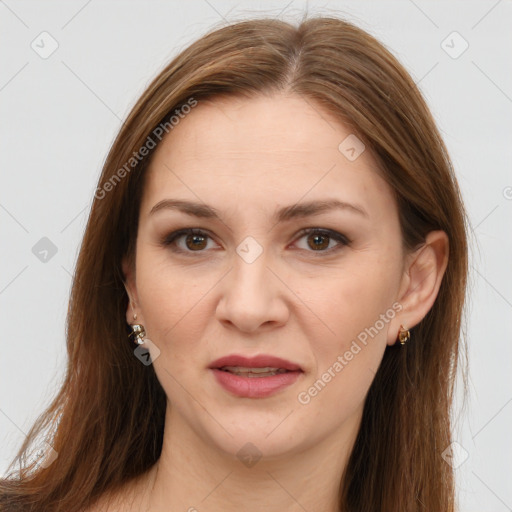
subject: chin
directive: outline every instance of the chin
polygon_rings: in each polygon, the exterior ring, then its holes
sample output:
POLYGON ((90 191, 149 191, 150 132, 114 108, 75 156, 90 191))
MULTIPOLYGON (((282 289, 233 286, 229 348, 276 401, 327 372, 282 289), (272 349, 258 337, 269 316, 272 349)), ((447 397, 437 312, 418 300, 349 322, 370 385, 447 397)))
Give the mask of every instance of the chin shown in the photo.
MULTIPOLYGON (((303 450, 312 436, 301 430, 296 423, 296 418, 292 419, 293 414, 288 416, 293 407, 287 407, 278 413, 276 411, 272 412, 253 411, 253 414, 246 412, 224 416, 226 431, 214 421, 209 421, 207 425, 203 425, 202 439, 210 446, 215 446, 221 452, 229 456, 234 457, 244 463, 245 458, 251 459, 256 458, 264 460, 276 459, 290 455, 294 452, 303 450)), ((212 414, 215 418, 223 417, 221 412, 212 414)))
POLYGON ((262 463, 266 461, 274 461, 283 458, 288 457, 296 451, 300 451, 300 446, 290 440, 288 433, 283 436, 277 436, 273 439, 269 438, 259 430, 256 427, 253 432, 249 429, 242 433, 234 435, 233 438, 226 439, 226 436, 222 439, 212 438, 210 442, 215 444, 220 451, 240 462, 244 465, 249 468, 258 463, 262 463))

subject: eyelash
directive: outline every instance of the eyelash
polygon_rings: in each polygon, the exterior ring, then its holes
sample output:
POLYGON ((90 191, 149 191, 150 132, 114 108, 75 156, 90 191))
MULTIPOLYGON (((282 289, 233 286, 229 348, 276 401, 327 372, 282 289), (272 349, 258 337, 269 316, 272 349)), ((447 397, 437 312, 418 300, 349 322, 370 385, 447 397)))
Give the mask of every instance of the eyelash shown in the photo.
MULTIPOLYGON (((351 241, 344 235, 335 231, 323 228, 305 228, 299 232, 297 238, 294 240, 299 240, 307 235, 321 235, 326 236, 338 242, 338 245, 329 249, 314 251, 315 250, 308 251, 305 249, 300 249, 313 253, 320 253, 314 256, 321 256, 327 254, 331 254, 346 246, 350 245, 351 241)), ((206 251, 206 249, 196 251, 184 250, 176 247, 175 243, 180 237, 188 235, 196 235, 207 238, 212 239, 210 235, 204 231, 194 228, 186 228, 174 232, 164 237, 162 241, 162 246, 169 247, 175 252, 193 255, 195 253, 199 254, 206 251)))

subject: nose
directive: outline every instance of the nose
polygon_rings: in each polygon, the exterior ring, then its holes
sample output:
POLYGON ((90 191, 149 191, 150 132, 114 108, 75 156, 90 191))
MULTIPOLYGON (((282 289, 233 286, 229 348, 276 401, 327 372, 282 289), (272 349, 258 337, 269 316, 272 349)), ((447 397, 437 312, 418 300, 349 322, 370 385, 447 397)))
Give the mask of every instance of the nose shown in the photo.
POLYGON ((284 325, 289 317, 289 309, 286 295, 287 289, 276 275, 275 270, 269 268, 269 263, 265 250, 255 261, 247 262, 242 257, 235 255, 232 269, 222 281, 221 296, 216 309, 216 317, 224 326, 237 329, 246 333, 254 333, 258 331, 273 329, 284 325))

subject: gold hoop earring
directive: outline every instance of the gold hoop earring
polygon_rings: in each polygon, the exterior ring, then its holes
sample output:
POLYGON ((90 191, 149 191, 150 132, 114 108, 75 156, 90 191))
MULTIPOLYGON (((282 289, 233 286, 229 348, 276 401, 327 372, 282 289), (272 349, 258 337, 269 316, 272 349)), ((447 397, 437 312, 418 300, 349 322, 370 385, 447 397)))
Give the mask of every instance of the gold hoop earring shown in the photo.
POLYGON ((129 337, 133 339, 133 341, 139 345, 143 345, 145 341, 144 338, 146 334, 145 330, 143 325, 139 324, 134 324, 130 325, 132 331, 129 335, 129 337))
POLYGON ((410 331, 406 329, 403 325, 401 325, 398 334, 398 338, 399 342, 403 345, 408 341, 410 340, 410 331))

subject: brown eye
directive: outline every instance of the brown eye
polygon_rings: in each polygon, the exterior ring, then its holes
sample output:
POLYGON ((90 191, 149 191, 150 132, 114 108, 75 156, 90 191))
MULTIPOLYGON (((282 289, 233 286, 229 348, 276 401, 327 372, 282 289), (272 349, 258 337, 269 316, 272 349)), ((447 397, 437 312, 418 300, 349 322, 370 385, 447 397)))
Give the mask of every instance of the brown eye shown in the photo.
POLYGON ((196 234, 189 234, 186 238, 186 246, 193 251, 197 249, 199 250, 204 249, 207 245, 207 237, 205 236, 200 235, 196 234))
POLYGON ((350 240, 344 235, 332 230, 316 228, 308 228, 301 232, 296 244, 299 248, 309 252, 315 252, 323 254, 331 253, 344 247, 350 244, 350 240))
POLYGON ((205 249, 211 249, 211 246, 214 242, 212 238, 205 232, 195 229, 189 228, 174 232, 167 236, 162 241, 162 245, 169 247, 176 252, 187 253, 189 254, 193 252, 199 253, 200 252, 206 252, 205 249))
MULTIPOLYGON (((335 231, 331 230, 316 228, 309 228, 302 231, 296 244, 301 249, 305 251, 319 253, 319 255, 331 253, 351 244, 349 239, 344 235, 335 231)), ((214 249, 211 245, 215 243, 211 236, 206 232, 196 229, 189 228, 174 232, 164 238, 161 242, 163 246, 170 247, 173 251, 186 254, 205 252, 209 249, 214 249)))
POLYGON ((308 246, 314 250, 325 249, 329 246, 330 236, 323 234, 310 234, 307 239, 308 239, 308 246))

